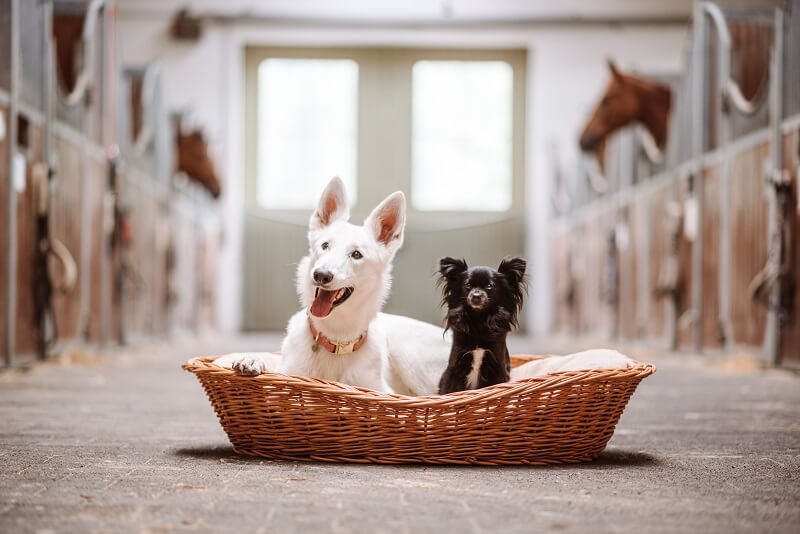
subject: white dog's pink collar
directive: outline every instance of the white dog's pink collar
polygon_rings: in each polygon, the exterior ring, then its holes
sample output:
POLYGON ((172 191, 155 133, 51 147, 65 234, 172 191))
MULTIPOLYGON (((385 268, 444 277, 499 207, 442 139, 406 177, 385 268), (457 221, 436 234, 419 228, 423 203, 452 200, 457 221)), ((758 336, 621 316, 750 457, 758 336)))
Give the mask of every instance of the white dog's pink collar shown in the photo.
POLYGON ((315 328, 310 316, 308 318, 308 323, 310 331, 315 342, 323 347, 331 353, 337 355, 350 354, 358 350, 366 342, 367 332, 363 333, 358 339, 352 341, 342 342, 333 341, 329 339, 315 328))

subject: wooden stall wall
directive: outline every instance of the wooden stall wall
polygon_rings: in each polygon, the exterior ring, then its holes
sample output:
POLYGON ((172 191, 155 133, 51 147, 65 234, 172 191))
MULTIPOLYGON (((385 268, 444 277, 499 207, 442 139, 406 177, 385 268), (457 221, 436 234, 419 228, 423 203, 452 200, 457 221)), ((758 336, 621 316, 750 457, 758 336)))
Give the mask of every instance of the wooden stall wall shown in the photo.
MULTIPOLYGON (((702 346, 709 348, 719 348, 723 345, 719 319, 720 315, 719 294, 720 234, 721 230, 720 219, 721 202, 726 202, 721 198, 720 173, 719 167, 703 169, 702 176, 704 190, 703 197, 702 218, 699 231, 702 232, 702 270, 701 281, 703 306, 701 319, 702 323, 702 346)), ((694 344, 690 344, 685 348, 690 348, 694 344)), ((729 259, 721 261, 732 261, 729 259)))
MULTIPOLYGON (((50 218, 51 238, 60 240, 78 262, 81 248, 82 234, 80 214, 82 209, 82 179, 81 148, 72 141, 57 135, 54 139, 53 148, 59 164, 51 204, 50 218)), ((79 276, 73 291, 65 293, 55 293, 53 297, 53 308, 60 341, 69 341, 79 339, 82 334, 79 330, 81 280, 79 276)))
POLYGON ((35 221, 34 166, 42 160, 42 127, 31 124, 26 118, 18 123, 19 154, 25 159, 25 172, 23 189, 17 191, 17 219, 16 223, 17 245, 17 276, 15 340, 17 353, 31 353, 35 350, 37 329, 34 311, 34 301, 30 297, 37 281, 34 277, 34 264, 37 243, 35 221))
MULTIPOLYGON (((7 175, 10 139, 7 133, 4 138, 0 140, 0 165, 2 165, 0 173, 0 204, 3 218, 5 219, 6 207, 8 205, 9 185, 9 181, 7 175)), ((5 315, 6 311, 8 265, 6 261, 6 256, 8 248, 8 235, 5 227, 6 223, 4 219, 0 231, 0 273, 0 309, 5 315)), ((6 347, 6 329, 4 324, 0 326, 0 347, 6 347)), ((0 106, 0 110, 4 124, 8 125, 9 109, 5 106, 0 106)), ((0 10, 3 5, 0 1, 0 10)), ((4 33, 0 30, 0 34, 4 33)))
POLYGON ((751 282, 766 263, 768 252, 767 248, 768 214, 768 193, 764 165, 769 153, 769 143, 762 143, 752 149, 739 153, 733 159, 731 166, 731 231, 732 240, 731 277, 731 303, 730 316, 736 343, 748 346, 759 346, 763 341, 764 331, 766 323, 766 307, 755 301, 750 292, 751 282))
MULTIPOLYGON (((46 101, 48 72, 43 61, 46 41, 45 2, 20 2, 19 139, 0 138, 0 199, 4 214, 0 239, 0 296, 5 317, 5 301, 8 293, 6 252, 9 243, 4 211, 11 193, 8 173, 11 142, 17 143, 17 153, 25 162, 25 176, 15 195, 17 214, 13 228, 16 239, 16 309, 14 325, 15 343, 10 355, 11 365, 27 363, 40 347, 39 323, 34 295, 45 283, 35 278, 38 246, 36 175, 47 176, 46 162, 51 161, 49 226, 50 243, 60 242, 73 258, 79 273, 74 287, 66 292, 54 291, 51 299, 56 337, 51 353, 70 347, 162 337, 178 330, 193 332, 213 326, 214 284, 220 224, 211 195, 189 179, 173 180, 175 170, 169 154, 174 150, 175 134, 168 131, 168 109, 150 106, 146 113, 160 115, 149 126, 167 126, 148 143, 144 151, 134 150, 122 130, 129 120, 118 118, 119 109, 127 110, 135 103, 117 100, 118 80, 123 76, 117 62, 113 4, 99 15, 89 56, 90 90, 70 105, 68 96, 75 87, 83 46, 80 42, 87 3, 53 3, 53 28, 52 117, 48 117, 46 101), (49 161, 45 152, 46 132, 51 140, 49 161)), ((0 113, 8 126, 10 102, 10 1, 0 0, 0 113)), ((55 287, 62 281, 64 269, 50 256, 48 277, 55 287)), ((6 331, 0 326, 0 346, 6 347, 6 331)), ((134 111, 141 125, 145 113, 140 109, 134 111)))
POLYGON ((666 341, 665 327, 667 303, 668 296, 659 294, 659 276, 670 253, 672 236, 668 233, 667 207, 672 200, 672 183, 662 183, 650 190, 649 194, 643 195, 639 204, 644 211, 648 219, 649 237, 649 248, 645 251, 650 265, 649 270, 648 285, 640 289, 648 292, 650 296, 648 309, 646 311, 646 323, 642 338, 666 341))
MULTIPOLYGON (((670 178, 661 177, 656 185, 643 184, 634 188, 615 205, 607 201, 588 206, 575 214, 556 220, 551 238, 556 288, 555 329, 563 333, 628 340, 646 339, 666 342, 669 301, 671 297, 659 294, 660 273, 672 252, 675 236, 671 234, 668 212, 678 210, 681 218, 677 240, 678 282, 676 304, 677 339, 679 348, 689 350, 695 348, 694 317, 691 310, 693 241, 702 231, 702 347, 714 351, 726 346, 720 319, 720 263, 728 261, 730 266, 729 312, 733 344, 757 349, 764 340, 767 307, 751 298, 751 282, 767 261, 768 193, 764 162, 771 151, 768 142, 747 143, 731 156, 730 198, 723 198, 721 187, 721 165, 716 159, 702 170, 703 195, 702 218, 694 229, 690 212, 695 209, 694 179, 685 173, 670 178), (720 212, 725 201, 730 205, 731 258, 720 258, 722 232, 720 212), (646 286, 640 283, 644 275, 639 269, 647 269, 646 286), (613 262, 616 262, 616 281, 612 280, 613 274, 613 262), (644 312, 639 306, 647 302, 644 312), (616 284, 616 295, 610 293, 616 284)), ((787 166, 796 157, 797 147, 789 149, 797 134, 792 132, 785 139, 787 166)), ((795 241, 797 232, 788 232, 795 241)), ((793 330, 787 323, 783 330, 793 330)), ((790 313, 787 320, 796 320, 790 313)))
POLYGON ((784 277, 782 287, 782 300, 785 314, 781 330, 779 351, 782 364, 794 368, 800 368, 800 234, 800 187, 800 123, 784 136, 784 168, 794 170, 791 191, 790 200, 786 208, 787 232, 790 237, 787 252, 788 274, 784 277))

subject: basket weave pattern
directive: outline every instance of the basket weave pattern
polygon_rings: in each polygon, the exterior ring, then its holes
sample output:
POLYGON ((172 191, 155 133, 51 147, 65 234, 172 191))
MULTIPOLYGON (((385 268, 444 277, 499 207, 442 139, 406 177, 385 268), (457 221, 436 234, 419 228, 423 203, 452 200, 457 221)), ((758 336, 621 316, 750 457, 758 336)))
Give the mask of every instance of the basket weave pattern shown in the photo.
MULTIPOLYGON (((231 370, 212 365, 214 358, 193 358, 182 365, 184 369, 196 374, 236 452, 274 459, 347 462, 502 465, 517 464, 539 465, 588 461, 598 456, 605 447, 630 397, 641 380, 656 371, 652 364, 640 364, 628 369, 561 372, 443 396, 411 397, 384 393, 313 378, 267 373, 254 377, 239 376, 231 370)), ((518 365, 536 357, 512 355, 512 365, 518 365)))

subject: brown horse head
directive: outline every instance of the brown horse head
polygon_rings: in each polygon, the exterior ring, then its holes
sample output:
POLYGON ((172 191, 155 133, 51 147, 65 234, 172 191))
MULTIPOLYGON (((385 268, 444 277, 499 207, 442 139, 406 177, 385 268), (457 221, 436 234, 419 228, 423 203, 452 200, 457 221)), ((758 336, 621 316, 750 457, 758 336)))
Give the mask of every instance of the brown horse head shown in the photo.
POLYGON ((611 78, 604 95, 581 134, 579 143, 582 150, 586 152, 601 150, 608 136, 617 130, 631 123, 639 122, 647 128, 659 148, 663 148, 666 142, 668 122, 671 103, 671 90, 666 85, 620 72, 610 60, 608 64, 611 74, 611 78))
POLYGON ((215 198, 219 196, 221 192, 220 182, 208 153, 207 143, 201 130, 197 129, 187 133, 178 130, 176 141, 177 155, 177 169, 186 173, 190 178, 204 186, 215 198))

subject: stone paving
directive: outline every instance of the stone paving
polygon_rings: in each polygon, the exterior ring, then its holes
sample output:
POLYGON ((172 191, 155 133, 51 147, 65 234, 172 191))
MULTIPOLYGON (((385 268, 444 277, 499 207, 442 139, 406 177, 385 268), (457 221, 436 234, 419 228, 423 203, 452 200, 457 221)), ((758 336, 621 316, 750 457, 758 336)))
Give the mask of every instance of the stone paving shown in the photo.
MULTIPOLYGON (((268 461, 234 455, 196 379, 178 367, 190 355, 231 350, 270 350, 279 344, 275 335, 110 350, 98 355, 72 354, 70 364, 47 363, 29 370, 0 372, 0 532, 284 532, 303 531, 348 532, 783 532, 800 533, 800 376, 782 370, 761 371, 745 366, 647 350, 633 355, 657 363, 659 372, 644 380, 630 402, 605 453, 595 462, 571 466, 494 468, 312 464, 268 461)), ((516 337, 511 349, 533 353, 531 341, 516 337)))

